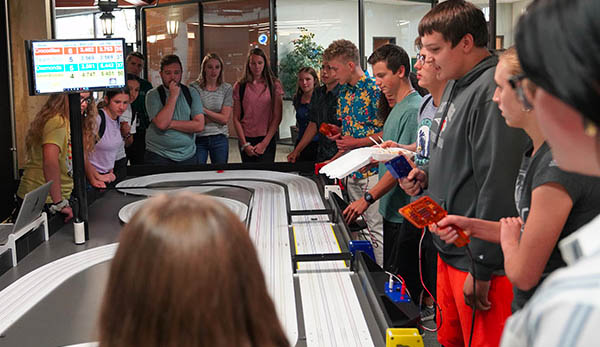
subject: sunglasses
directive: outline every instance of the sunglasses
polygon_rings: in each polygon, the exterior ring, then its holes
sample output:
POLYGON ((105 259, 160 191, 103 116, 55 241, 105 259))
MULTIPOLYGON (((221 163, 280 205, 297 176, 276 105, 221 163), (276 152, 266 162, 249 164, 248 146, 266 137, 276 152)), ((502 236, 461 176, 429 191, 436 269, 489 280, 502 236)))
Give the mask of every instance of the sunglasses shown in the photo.
POLYGON ((90 96, 86 98, 80 98, 80 102, 81 104, 86 103, 90 104, 93 100, 94 99, 90 96))
POLYGON ((525 109, 529 110, 533 109, 531 102, 526 98, 525 92, 523 88, 523 80, 528 77, 524 74, 515 75, 511 76, 508 80, 509 84, 513 90, 515 90, 520 101, 523 105, 525 109))

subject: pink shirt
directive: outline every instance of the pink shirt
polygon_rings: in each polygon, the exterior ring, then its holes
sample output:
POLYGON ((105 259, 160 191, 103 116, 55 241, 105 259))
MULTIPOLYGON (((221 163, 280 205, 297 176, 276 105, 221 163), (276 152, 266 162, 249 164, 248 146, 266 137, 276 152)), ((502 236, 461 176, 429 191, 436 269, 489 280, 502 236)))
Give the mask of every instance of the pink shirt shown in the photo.
MULTIPOLYGON (((265 82, 259 83, 247 83, 246 88, 244 93, 243 104, 244 115, 241 121, 242 128, 246 137, 258 137, 265 136, 273 116, 273 110, 271 102, 271 96, 265 82)), ((277 96, 283 96, 283 90, 280 82, 275 80, 274 91, 277 96)), ((233 91, 233 99, 239 102, 240 98, 239 93, 239 83, 235 83, 233 91)))

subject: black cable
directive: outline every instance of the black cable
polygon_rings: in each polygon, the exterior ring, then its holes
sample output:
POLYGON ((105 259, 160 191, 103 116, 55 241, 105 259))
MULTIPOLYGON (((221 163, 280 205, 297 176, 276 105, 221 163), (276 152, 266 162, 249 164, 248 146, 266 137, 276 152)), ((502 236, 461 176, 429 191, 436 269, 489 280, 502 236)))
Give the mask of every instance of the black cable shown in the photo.
MULTIPOLYGON (((468 244, 464 247, 466 247, 466 251, 471 261, 471 266, 473 273, 473 296, 475 299, 475 302, 477 297, 476 294, 476 277, 475 262, 472 254, 468 244)), ((475 321, 476 315, 476 302, 473 303, 472 312, 472 320, 469 339, 468 347, 471 347, 475 321)))

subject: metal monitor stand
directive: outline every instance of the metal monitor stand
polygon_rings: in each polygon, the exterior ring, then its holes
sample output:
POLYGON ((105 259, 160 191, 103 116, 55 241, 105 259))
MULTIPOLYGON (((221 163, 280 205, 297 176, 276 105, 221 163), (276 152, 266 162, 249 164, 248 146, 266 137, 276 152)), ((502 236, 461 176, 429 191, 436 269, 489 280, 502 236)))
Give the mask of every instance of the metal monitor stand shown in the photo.
POLYGON ((82 128, 82 119, 80 97, 79 93, 68 94, 69 104, 72 156, 74 189, 72 208, 74 216, 74 235, 76 244, 82 244, 89 239, 88 213, 86 182, 84 159, 84 150, 82 128))

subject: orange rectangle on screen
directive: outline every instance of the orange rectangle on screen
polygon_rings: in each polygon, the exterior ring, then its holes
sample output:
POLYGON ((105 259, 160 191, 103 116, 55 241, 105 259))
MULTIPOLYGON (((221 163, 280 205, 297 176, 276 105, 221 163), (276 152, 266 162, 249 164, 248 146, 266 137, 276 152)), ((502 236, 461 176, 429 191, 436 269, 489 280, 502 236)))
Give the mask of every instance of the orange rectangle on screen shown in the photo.
POLYGON ((63 54, 63 49, 60 47, 46 47, 42 48, 36 48, 35 51, 35 55, 59 55, 63 54))
POLYGON ((98 53, 113 53, 115 51, 115 47, 113 46, 99 46, 98 49, 98 53))
POLYGON ((83 54, 97 53, 96 52, 96 47, 90 46, 86 46, 88 47, 78 47, 78 53, 83 54))
POLYGON ((77 54, 77 50, 76 47, 65 47, 64 50, 64 54, 71 55, 77 54))

